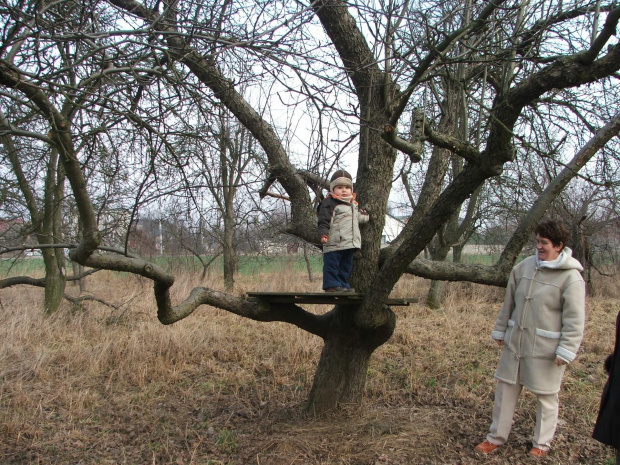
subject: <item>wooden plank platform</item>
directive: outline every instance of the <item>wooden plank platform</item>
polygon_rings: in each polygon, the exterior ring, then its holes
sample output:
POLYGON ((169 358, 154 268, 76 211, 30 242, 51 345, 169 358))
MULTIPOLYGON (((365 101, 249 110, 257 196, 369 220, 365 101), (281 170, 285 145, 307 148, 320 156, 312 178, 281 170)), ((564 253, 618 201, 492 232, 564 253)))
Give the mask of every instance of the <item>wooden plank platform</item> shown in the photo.
MULTIPOLYGON (((265 301, 271 303, 293 303, 347 305, 359 305, 359 301, 364 298, 364 294, 353 292, 329 292, 311 293, 279 292, 247 292, 248 300, 253 301, 265 301)), ((388 298, 385 305, 394 306, 407 306, 418 301, 418 298, 388 298)))

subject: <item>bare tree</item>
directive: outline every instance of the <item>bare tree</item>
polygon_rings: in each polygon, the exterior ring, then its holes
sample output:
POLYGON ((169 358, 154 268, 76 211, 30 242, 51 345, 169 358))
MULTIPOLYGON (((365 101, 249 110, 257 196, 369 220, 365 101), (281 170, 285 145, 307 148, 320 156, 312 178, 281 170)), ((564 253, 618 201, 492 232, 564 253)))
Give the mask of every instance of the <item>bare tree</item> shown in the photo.
MULTIPOLYGON (((611 4, 597 10, 606 16, 603 28, 587 31, 581 27, 596 14, 589 2, 578 2, 568 11, 559 3, 496 0, 471 7, 470 19, 460 24, 441 14, 434 2, 391 3, 382 10, 366 3, 319 0, 306 4, 274 1, 259 5, 245 2, 215 3, 207 10, 185 2, 148 4, 129 0, 111 0, 97 5, 106 21, 92 26, 97 33, 76 34, 67 22, 65 31, 54 31, 54 37, 78 42, 90 52, 79 56, 98 58, 105 72, 91 68, 61 89, 72 95, 86 83, 109 76, 106 86, 124 88, 130 103, 66 100, 73 110, 116 107, 129 109, 129 123, 139 128, 153 160, 161 160, 144 179, 161 179, 165 166, 183 167, 170 140, 179 121, 170 117, 184 101, 176 93, 193 96, 206 89, 250 132, 268 160, 267 174, 284 194, 291 217, 286 233, 316 242, 316 219, 309 177, 295 166, 295 158, 284 143, 286 131, 257 111, 258 105, 239 90, 272 75, 273 82, 284 85, 291 76, 299 79, 300 87, 286 86, 287 92, 299 91, 322 112, 332 111, 350 131, 350 138, 343 137, 343 148, 354 139, 357 149, 357 193, 372 217, 362 237, 362 250, 354 265, 352 284, 365 294, 358 307, 344 309, 338 305, 324 315, 315 315, 296 305, 259 303, 204 287, 194 289, 185 300, 173 305, 169 291, 175 278, 156 265, 129 254, 98 253, 101 238, 83 166, 77 155, 71 113, 58 108, 58 85, 47 68, 32 72, 37 65, 4 47, 0 61, 0 80, 4 98, 28 107, 52 129, 47 144, 57 151, 77 205, 83 227, 81 242, 70 252, 71 259, 85 266, 136 273, 153 280, 159 320, 168 325, 186 317, 201 305, 211 305, 254 320, 288 322, 325 340, 307 407, 317 413, 361 400, 371 353, 391 337, 397 320, 385 301, 396 283, 406 271, 433 279, 462 280, 503 286, 516 257, 551 202, 586 163, 618 134, 620 115, 614 81, 620 68, 620 47, 611 41, 620 16, 620 8, 611 4), (557 156, 552 162, 563 167, 523 218, 496 265, 488 267, 416 259, 440 229, 487 180, 498 175, 530 146, 545 151, 527 114, 530 108, 538 107, 538 113, 548 125, 565 101, 580 102, 578 111, 569 112, 562 128, 575 156, 569 161, 557 156), (465 162, 429 204, 418 203, 412 217, 396 241, 385 249, 379 247, 399 152, 415 164, 424 156, 423 145, 446 150, 465 162), (422 89, 433 80, 449 74, 457 62, 479 64, 457 80, 477 104, 477 123, 482 129, 478 145, 461 132, 441 132, 439 107, 426 108, 419 125, 406 119, 420 103, 422 89), (584 85, 609 99, 606 113, 595 112, 585 97, 584 85), (151 95, 150 100, 127 88, 122 77, 135 76, 138 90, 151 95), (112 39, 124 34, 132 26, 131 41, 115 43, 112 39), (416 134, 399 131, 400 126, 420 128, 416 134), (139 106, 153 103, 150 114, 139 106), (122 18, 123 32, 114 21, 122 18)), ((20 42, 38 43, 47 34, 34 34, 23 26, 21 11, 6 19, 4 43, 13 48, 20 42)), ((37 13, 37 27, 45 27, 54 8, 47 6, 37 13)), ((439 2, 456 10, 470 6, 455 2, 439 2)), ((84 24, 91 24, 92 15, 84 15, 84 24)), ((17 120, 10 131, 19 136, 17 120)))
POLYGON ((202 134, 209 134, 215 146, 210 148, 203 143, 196 144, 194 160, 199 163, 196 183, 205 187, 210 193, 219 220, 211 224, 214 231, 218 231, 217 238, 221 245, 224 269, 224 282, 227 290, 232 291, 234 287, 234 276, 238 268, 238 260, 237 253, 239 240, 238 227, 246 222, 246 217, 255 210, 245 196, 246 178, 249 174, 256 171, 257 157, 253 147, 253 139, 247 130, 235 122, 225 109, 218 108, 217 121, 212 121, 213 131, 202 129, 202 134))
MULTIPOLYGON (((63 229, 61 221, 65 177, 63 166, 59 163, 58 151, 49 145, 33 144, 20 147, 11 135, 6 133, 10 127, 5 115, 0 110, 0 124, 4 127, 5 135, 0 136, 0 142, 4 145, 6 156, 10 164, 16 185, 23 199, 29 215, 31 230, 26 232, 26 237, 29 232, 36 235, 37 244, 42 246, 41 251, 45 265, 44 296, 44 308, 47 313, 55 312, 63 299, 66 281, 64 248, 47 247, 63 242, 63 229), (33 161, 38 168, 43 171, 43 175, 31 166, 25 168, 24 163, 28 158, 25 152, 36 154, 33 161), (42 183, 43 196, 37 196, 36 183, 42 183)), ((13 279, 10 283, 29 283, 28 276, 21 279, 13 279)), ((6 285, 10 282, 5 281, 0 286, 6 285)))

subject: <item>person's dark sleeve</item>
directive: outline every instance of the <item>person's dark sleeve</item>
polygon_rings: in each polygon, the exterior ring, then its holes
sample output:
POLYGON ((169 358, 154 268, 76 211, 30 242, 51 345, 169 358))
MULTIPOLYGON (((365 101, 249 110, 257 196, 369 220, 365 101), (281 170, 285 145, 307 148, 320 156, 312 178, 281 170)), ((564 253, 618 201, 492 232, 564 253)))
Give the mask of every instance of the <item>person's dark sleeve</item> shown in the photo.
POLYGON ((614 354, 612 353, 605 359, 604 364, 604 368, 605 372, 609 375, 611 372, 611 368, 614 362, 614 354))
POLYGON ((324 236, 328 236, 330 231, 330 227, 331 219, 334 207, 334 203, 328 198, 323 200, 320 206, 318 213, 318 233, 319 237, 324 236))

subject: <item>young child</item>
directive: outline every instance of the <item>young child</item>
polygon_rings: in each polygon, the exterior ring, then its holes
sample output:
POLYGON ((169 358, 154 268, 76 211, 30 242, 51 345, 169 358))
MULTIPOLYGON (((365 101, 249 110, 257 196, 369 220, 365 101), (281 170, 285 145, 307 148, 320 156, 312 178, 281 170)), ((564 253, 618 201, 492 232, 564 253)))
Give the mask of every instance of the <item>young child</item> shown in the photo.
POLYGON ((352 268, 354 251, 361 247, 361 237, 359 224, 368 222, 370 216, 363 210, 359 210, 353 191, 353 184, 351 175, 343 170, 338 170, 332 176, 330 183, 330 194, 320 203, 318 211, 318 232, 320 240, 323 245, 323 290, 327 292, 354 292, 348 281, 352 268))

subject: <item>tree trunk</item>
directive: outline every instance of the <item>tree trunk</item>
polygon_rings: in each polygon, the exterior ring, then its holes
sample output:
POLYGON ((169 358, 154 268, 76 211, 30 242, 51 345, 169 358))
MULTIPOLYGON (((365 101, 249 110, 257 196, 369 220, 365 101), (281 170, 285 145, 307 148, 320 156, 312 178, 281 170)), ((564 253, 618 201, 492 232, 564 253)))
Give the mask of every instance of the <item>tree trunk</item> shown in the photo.
MULTIPOLYGON (((433 309, 437 309, 442 305, 445 287, 445 281, 437 280, 432 280, 430 286, 427 296, 426 305, 433 309)), ((431 256, 433 261, 446 261, 449 250, 448 248, 442 248, 436 251, 431 251, 431 256)), ((453 263, 461 263, 462 259, 462 253, 464 245, 452 246, 453 256, 453 263)))
POLYGON ((224 283, 227 291, 232 291, 234 287, 234 276, 236 269, 236 259, 234 247, 234 213, 231 205, 231 208, 226 210, 226 215, 224 221, 224 241, 223 245, 224 277, 224 283))
POLYGON ((443 300, 444 281, 436 280, 432 280, 430 286, 429 290, 427 295, 426 304, 429 308, 436 309, 440 308, 443 300))
MULTIPOLYGON (((439 280, 432 280, 430 286, 427 296, 426 303, 427 306, 433 309, 438 309, 441 305, 443 300, 444 282, 439 280)), ((428 247, 432 261, 445 261, 450 249, 449 244, 442 244, 442 239, 436 236, 433 241, 433 243, 428 247)))
POLYGON ((313 283, 313 276, 312 265, 311 263, 308 254, 307 245, 304 241, 303 246, 303 251, 304 261, 305 261, 309 279, 309 282, 313 283))
MULTIPOLYGON (((58 164, 58 153, 54 148, 50 154, 45 181, 44 210, 41 232, 38 236, 39 243, 52 244, 61 242, 63 237, 62 218, 62 206, 64 195, 64 170, 62 164, 58 164)), ((46 313, 51 314, 58 310, 63 299, 66 286, 65 257, 63 248, 42 249, 45 268, 45 278, 44 309, 46 313)))
POLYGON ((57 311, 63 299, 66 285, 66 278, 62 264, 60 264, 53 250, 45 248, 42 252, 45 266, 45 279, 44 302, 44 309, 47 314, 51 314, 57 311))
POLYGON ((463 251, 465 246, 466 245, 462 244, 461 245, 453 246, 452 251, 453 249, 453 262, 456 263, 462 263, 462 259, 463 251))
POLYGON ((573 257, 581 263, 584 269, 582 275, 587 287, 587 293, 590 295, 594 295, 595 291, 591 278, 592 258, 588 237, 585 233, 581 220, 571 231, 573 248, 573 257))
POLYGON ((308 411, 319 415, 335 409, 340 406, 348 404, 360 404, 364 390, 370 358, 375 349, 387 341, 393 333, 396 321, 394 313, 387 307, 382 307, 386 312, 386 324, 371 330, 363 330, 356 326, 355 317, 357 307, 347 306, 341 307, 337 306, 327 316, 331 319, 329 331, 324 340, 324 345, 315 375, 307 406, 308 411))
MULTIPOLYGON (((86 289, 86 282, 84 277, 82 277, 77 280, 73 282, 74 286, 79 286, 79 291, 81 295, 86 289)), ((70 262, 72 263, 72 267, 73 275, 77 276, 81 275, 84 271, 84 267, 75 262, 70 262)))

